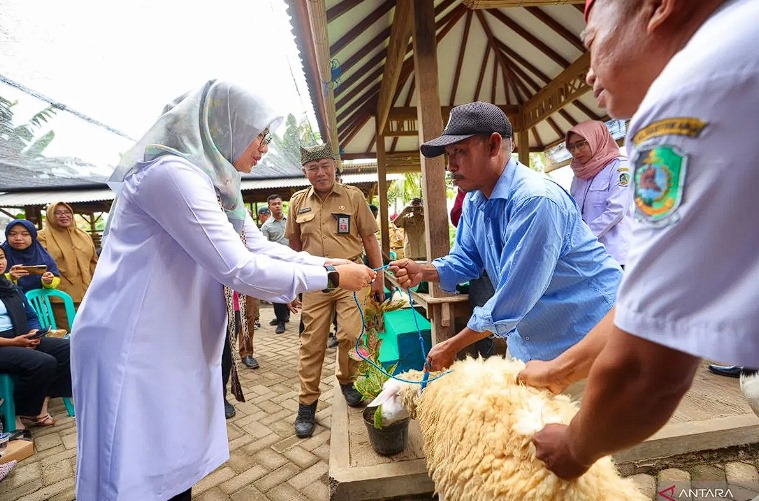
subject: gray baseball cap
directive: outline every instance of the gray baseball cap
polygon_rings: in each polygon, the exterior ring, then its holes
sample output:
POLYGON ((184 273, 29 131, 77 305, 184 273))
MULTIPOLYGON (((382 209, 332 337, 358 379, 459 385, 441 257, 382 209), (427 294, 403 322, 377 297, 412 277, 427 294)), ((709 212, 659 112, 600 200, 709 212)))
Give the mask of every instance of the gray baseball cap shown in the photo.
POLYGON ((492 104, 478 101, 455 107, 451 110, 449 120, 441 136, 422 144, 420 148, 422 154, 429 158, 436 157, 445 153, 445 146, 451 145, 477 135, 489 135, 495 132, 504 137, 512 138, 512 126, 506 114, 498 107, 492 104))

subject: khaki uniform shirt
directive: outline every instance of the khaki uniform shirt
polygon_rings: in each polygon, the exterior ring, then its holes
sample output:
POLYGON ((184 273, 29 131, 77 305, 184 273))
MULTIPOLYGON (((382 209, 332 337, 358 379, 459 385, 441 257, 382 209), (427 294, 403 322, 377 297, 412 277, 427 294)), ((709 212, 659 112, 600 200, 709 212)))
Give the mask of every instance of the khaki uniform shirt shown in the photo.
POLYGON ((361 191, 355 187, 335 183, 333 189, 322 201, 312 187, 296 192, 290 202, 287 220, 286 237, 299 237, 302 244, 302 250, 314 255, 330 258, 343 258, 359 262, 364 251, 362 237, 372 235, 378 231, 378 226, 361 191))
POLYGON ((426 259, 426 249, 425 236, 426 234, 424 216, 415 214, 409 214, 396 218, 394 224, 405 231, 405 241, 404 252, 406 258, 415 259, 426 259))

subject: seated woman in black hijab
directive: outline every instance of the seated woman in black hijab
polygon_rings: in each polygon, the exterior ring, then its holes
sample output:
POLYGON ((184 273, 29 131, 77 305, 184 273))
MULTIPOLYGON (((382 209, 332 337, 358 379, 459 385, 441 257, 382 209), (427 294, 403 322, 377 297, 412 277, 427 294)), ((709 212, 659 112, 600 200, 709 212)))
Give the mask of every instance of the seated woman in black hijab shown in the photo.
POLYGON ((55 420, 47 413, 46 396, 72 397, 72 388, 69 355, 70 340, 47 337, 34 337, 40 328, 39 319, 19 288, 3 276, 7 262, 4 250, 0 249, 0 373, 15 375, 14 392, 14 400, 17 414, 16 423, 17 429, 23 429, 25 424, 40 426, 50 426, 55 424, 55 420))

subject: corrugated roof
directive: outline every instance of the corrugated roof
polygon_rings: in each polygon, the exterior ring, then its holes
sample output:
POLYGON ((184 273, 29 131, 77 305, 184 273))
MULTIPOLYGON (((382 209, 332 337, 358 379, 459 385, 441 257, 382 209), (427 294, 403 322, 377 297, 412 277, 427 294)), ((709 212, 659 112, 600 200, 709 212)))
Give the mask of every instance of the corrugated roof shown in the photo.
MULTIPOLYGON (((102 189, 74 189, 49 191, 41 189, 33 191, 5 193, 0 193, 0 207, 20 207, 36 205, 46 205, 50 203, 63 201, 69 203, 75 203, 114 200, 114 193, 109 188, 102 189)), ((268 179, 243 179, 241 185, 242 191, 284 188, 304 188, 308 186, 308 180, 304 177, 296 178, 268 179)), ((377 173, 368 173, 346 174, 342 176, 343 183, 353 185, 377 182, 377 173)), ((387 178, 388 182, 404 178, 403 174, 388 174, 387 178)), ((93 183, 94 187, 103 183, 93 183)))
POLYGON ((114 194, 109 188, 104 189, 77 189, 67 190, 45 191, 26 192, 4 193, 0 194, 0 207, 20 207, 38 205, 45 205, 56 202, 76 203, 87 202, 113 200, 114 194))

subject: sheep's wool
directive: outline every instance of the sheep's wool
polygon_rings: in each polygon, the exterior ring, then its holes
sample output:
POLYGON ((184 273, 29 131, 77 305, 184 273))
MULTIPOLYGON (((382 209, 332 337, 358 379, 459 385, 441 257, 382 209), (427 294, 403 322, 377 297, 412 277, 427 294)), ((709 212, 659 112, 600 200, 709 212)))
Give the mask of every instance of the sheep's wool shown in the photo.
MULTIPOLYGON (((500 500, 539 501, 595 501, 646 500, 632 480, 621 478, 610 458, 606 457, 596 462, 586 474, 574 481, 563 481, 547 469, 542 461, 536 459, 532 436, 548 423, 568 423, 577 411, 578 405, 565 396, 554 396, 547 391, 516 384, 516 376, 525 367, 521 361, 492 357, 486 360, 469 358, 455 363, 450 373, 430 383, 419 397, 418 385, 402 384, 401 397, 411 416, 418 420, 423 434, 427 468, 437 490, 445 501, 485 501, 500 500)), ((419 374, 413 371, 401 377, 419 380, 419 374)))

